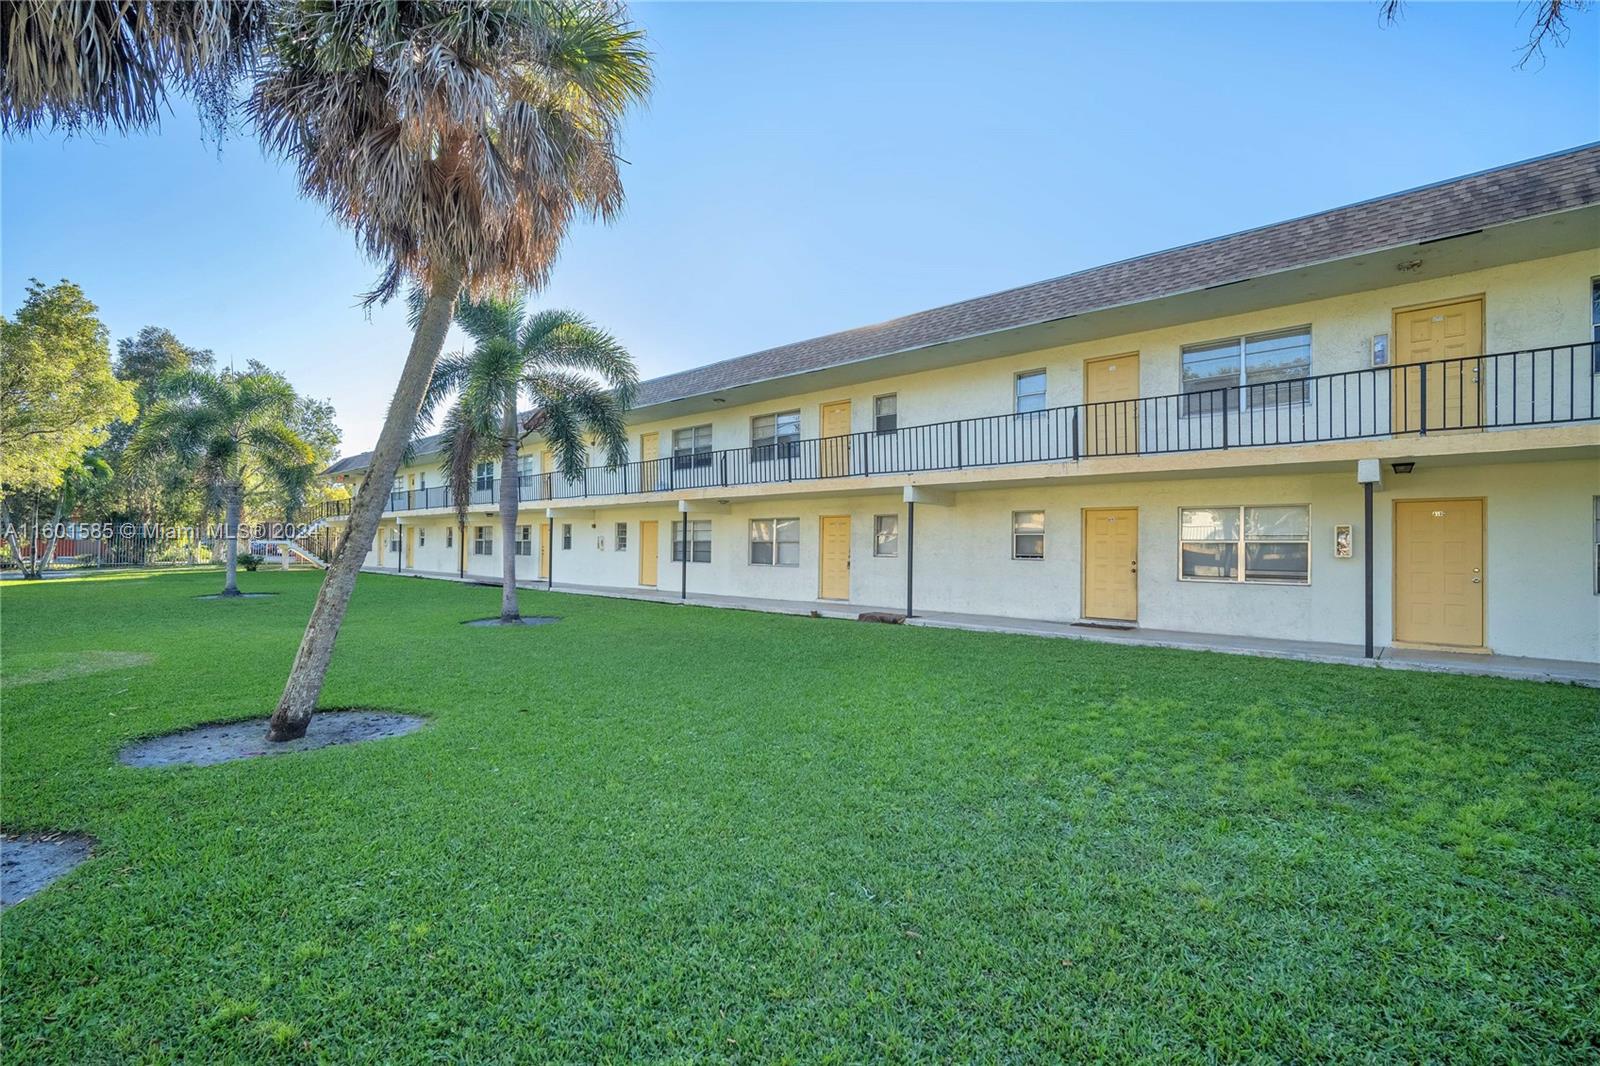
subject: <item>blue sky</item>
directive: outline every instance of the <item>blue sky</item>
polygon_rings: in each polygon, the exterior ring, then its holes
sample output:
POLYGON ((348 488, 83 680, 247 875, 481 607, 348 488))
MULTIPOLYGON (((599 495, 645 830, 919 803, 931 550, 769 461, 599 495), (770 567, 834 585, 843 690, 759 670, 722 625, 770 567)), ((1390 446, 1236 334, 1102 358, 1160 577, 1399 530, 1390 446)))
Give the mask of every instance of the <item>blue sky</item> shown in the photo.
MULTIPOLYGON (((627 128, 629 206, 618 223, 575 230, 540 304, 578 308, 625 340, 648 377, 1600 139, 1600 15, 1578 16, 1569 46, 1522 70, 1514 64, 1527 27, 1519 4, 1412 4, 1399 27, 1381 28, 1375 2, 1333 5, 1026 5, 646 4, 634 8, 657 54, 658 92, 627 128)), ((399 305, 364 314, 356 301, 377 275, 347 234, 298 197, 292 173, 238 136, 216 153, 181 104, 158 134, 133 138, 40 137, 3 146, 0 303, 10 313, 30 276, 78 281, 98 305, 114 339, 155 323, 239 363, 257 357, 336 405, 349 452, 375 439, 409 337, 399 305)))

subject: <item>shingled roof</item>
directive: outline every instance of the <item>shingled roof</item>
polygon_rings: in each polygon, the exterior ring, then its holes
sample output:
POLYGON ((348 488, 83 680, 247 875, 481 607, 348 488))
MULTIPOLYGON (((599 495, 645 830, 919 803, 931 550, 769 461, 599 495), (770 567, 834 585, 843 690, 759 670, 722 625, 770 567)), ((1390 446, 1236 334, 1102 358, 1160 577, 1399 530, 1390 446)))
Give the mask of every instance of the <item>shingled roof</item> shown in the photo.
MULTIPOLYGON (((878 323, 760 351, 645 381, 634 404, 641 408, 955 340, 1166 297, 1385 249, 1473 232, 1491 226, 1600 203, 1600 147, 1598 143, 1233 234, 1117 262, 878 323)), ((361 469, 366 455, 340 461, 329 472, 361 469)))

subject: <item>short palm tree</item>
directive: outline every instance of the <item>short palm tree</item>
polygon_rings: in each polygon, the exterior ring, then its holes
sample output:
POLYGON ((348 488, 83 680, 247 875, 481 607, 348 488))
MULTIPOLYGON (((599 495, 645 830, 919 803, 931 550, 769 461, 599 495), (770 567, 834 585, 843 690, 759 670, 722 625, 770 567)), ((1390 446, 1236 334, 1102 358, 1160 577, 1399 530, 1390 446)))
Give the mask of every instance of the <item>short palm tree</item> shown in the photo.
POLYGON ((158 399, 145 413, 129 449, 137 456, 160 450, 175 456, 211 492, 221 499, 225 508, 226 568, 224 596, 240 596, 237 584, 237 543, 246 500, 313 459, 313 449, 287 423, 294 413, 296 398, 292 388, 278 375, 188 370, 166 375, 158 384, 158 399))
POLYGON ((347 526, 345 540, 329 568, 268 732, 269 741, 302 737, 310 721, 348 602, 463 289, 477 297, 543 283, 571 219, 585 213, 611 218, 622 200, 616 144, 621 116, 649 90, 649 58, 620 4, 604 0, 420 0, 409 3, 294 3, 275 8, 276 28, 247 106, 266 148, 296 165, 303 190, 354 230, 361 245, 385 270, 371 298, 387 298, 413 279, 426 293, 409 353, 347 526))
POLYGON ((617 340, 572 311, 546 310, 526 316, 521 299, 464 302, 456 320, 475 342, 473 351, 440 361, 425 399, 418 425, 429 423, 435 406, 454 393, 457 397, 443 424, 444 478, 458 500, 468 496, 473 463, 497 455, 501 466, 498 500, 502 547, 502 623, 513 624, 520 620, 517 596, 515 538, 520 497, 518 470, 519 447, 525 438, 536 433, 544 440, 565 478, 576 479, 588 464, 588 439, 597 442, 611 467, 627 462, 626 414, 639 380, 632 358, 617 340), (524 398, 530 413, 518 417, 524 398))

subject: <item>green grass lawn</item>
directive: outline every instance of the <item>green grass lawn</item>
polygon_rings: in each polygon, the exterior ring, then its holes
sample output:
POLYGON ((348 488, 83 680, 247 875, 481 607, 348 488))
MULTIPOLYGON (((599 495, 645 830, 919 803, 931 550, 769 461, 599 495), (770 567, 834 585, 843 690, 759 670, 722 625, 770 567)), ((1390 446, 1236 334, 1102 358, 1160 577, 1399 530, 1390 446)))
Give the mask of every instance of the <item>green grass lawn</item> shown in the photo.
POLYGON ((1060 1058, 1593 1060, 1600 1034, 1600 702, 1595 690, 523 592, 523 610, 563 616, 558 626, 490 631, 456 624, 495 612, 499 590, 373 575, 361 578, 322 702, 421 713, 433 724, 411 737, 205 768, 134 770, 115 761, 125 741, 205 721, 266 715, 278 694, 320 575, 259 572, 240 585, 282 595, 236 603, 195 600, 221 585, 216 573, 5 585, 0 594, 4 827, 78 829, 99 838, 95 859, 3 917, 0 1009, 5 1061, 234 1060, 1051 1060, 1060 1058))

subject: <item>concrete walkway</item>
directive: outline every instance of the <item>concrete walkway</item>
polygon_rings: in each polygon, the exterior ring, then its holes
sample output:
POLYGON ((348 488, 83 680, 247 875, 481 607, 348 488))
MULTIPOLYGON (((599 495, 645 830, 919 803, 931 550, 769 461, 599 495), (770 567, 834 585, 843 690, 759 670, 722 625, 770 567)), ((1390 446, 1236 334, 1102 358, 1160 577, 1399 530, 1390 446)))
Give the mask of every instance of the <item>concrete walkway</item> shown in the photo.
MULTIPOLYGON (((947 612, 918 612, 906 625, 1094 641, 1104 643, 1160 647, 1371 667, 1558 682, 1600 687, 1600 663, 1381 647, 1373 660, 1366 659, 1359 645, 1231 636, 1143 628, 1121 629, 1078 623, 947 612)), ((683 600, 677 590, 640 588, 629 589, 557 583, 551 592, 765 612, 852 619, 865 612, 903 613, 903 606, 874 606, 823 601, 796 601, 693 593, 683 600)), ((447 573, 407 571, 402 576, 426 577, 499 587, 499 579, 470 574, 464 579, 447 573)), ((545 591, 544 581, 518 581, 519 588, 545 591)), ((367 572, 396 574, 395 569, 367 567, 367 572)))

